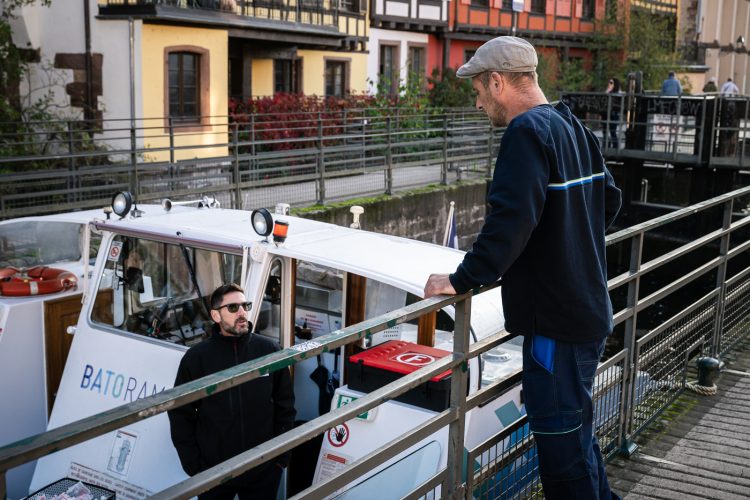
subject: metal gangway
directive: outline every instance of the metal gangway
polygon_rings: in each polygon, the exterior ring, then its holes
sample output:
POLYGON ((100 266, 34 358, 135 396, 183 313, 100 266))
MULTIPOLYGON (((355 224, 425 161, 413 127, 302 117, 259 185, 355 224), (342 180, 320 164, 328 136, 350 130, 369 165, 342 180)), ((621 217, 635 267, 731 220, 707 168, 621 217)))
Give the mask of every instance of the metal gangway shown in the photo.
MULTIPOLYGON (((599 365, 594 390, 597 433, 603 453, 609 458, 633 452, 634 441, 689 387, 688 373, 694 359, 702 354, 722 357, 747 336, 750 317, 749 217, 738 209, 750 200, 750 187, 737 190, 609 235, 606 240, 610 256, 620 253, 628 264, 610 276, 608 286, 613 299, 616 334, 623 344, 608 348, 605 361, 599 365), (652 234, 666 227, 676 225, 707 229, 687 243, 675 242, 668 248, 653 245, 652 234), (657 271, 669 276, 668 283, 655 283, 651 279, 657 271), (653 310, 670 311, 667 317, 648 314, 653 310)), ((448 428, 448 464, 405 498, 541 498, 533 436, 529 434, 525 415, 487 440, 468 450, 464 461, 464 433, 467 411, 501 395, 520 382, 520 369, 505 379, 496 382, 467 397, 467 362, 508 340, 512 335, 502 329, 480 342, 469 345, 469 319, 473 297, 498 284, 454 297, 437 297, 424 300, 290 348, 0 448, 0 498, 5 496, 5 472, 13 467, 202 398, 278 370, 286 369, 299 361, 351 344, 389 328, 455 304, 454 353, 437 361, 201 473, 155 494, 155 499, 188 498, 228 480, 418 386, 446 370, 451 370, 450 407, 361 459, 347 465, 342 472, 299 493, 295 498, 319 498, 330 496, 374 468, 440 429, 448 428)))

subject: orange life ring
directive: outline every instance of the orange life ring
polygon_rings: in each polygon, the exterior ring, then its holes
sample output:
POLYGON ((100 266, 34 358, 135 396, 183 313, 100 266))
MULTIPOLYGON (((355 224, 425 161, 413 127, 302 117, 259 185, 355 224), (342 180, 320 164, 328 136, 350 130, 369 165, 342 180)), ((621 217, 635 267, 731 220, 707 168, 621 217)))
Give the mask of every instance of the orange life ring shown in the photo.
POLYGON ((49 294, 71 289, 76 287, 78 279, 71 271, 43 266, 36 266, 28 269, 19 269, 12 267, 0 269, 0 295, 7 296, 25 296, 49 294))

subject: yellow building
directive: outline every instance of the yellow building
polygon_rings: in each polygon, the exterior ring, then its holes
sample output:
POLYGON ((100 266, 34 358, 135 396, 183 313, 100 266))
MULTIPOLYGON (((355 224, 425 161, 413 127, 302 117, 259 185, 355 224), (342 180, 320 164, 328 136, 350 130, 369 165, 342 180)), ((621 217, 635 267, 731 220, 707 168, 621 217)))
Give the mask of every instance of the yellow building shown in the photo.
MULTIPOLYGON (((228 154, 227 148, 213 146, 225 142, 229 129, 226 116, 232 99, 245 101, 252 97, 273 95, 278 92, 303 93, 307 95, 335 96, 366 91, 368 22, 366 0, 263 0, 251 2, 232 0, 176 0, 171 6, 160 2, 129 4, 116 0, 100 1, 97 23, 114 25, 132 22, 130 30, 134 38, 135 85, 138 89, 136 115, 144 129, 141 139, 144 147, 157 150, 144 159, 156 161, 223 156, 228 154)), ((119 65, 128 64, 124 54, 119 65)), ((103 65, 106 74, 108 60, 103 65)))

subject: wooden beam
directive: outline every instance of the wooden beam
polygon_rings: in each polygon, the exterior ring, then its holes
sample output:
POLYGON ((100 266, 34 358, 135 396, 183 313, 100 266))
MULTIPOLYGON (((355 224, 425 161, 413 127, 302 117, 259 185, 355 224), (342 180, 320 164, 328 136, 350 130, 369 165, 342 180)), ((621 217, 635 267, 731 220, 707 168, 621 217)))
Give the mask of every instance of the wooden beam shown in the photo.
POLYGON ((436 311, 420 316, 418 323, 418 327, 417 344, 434 347, 435 343, 436 317, 436 311))

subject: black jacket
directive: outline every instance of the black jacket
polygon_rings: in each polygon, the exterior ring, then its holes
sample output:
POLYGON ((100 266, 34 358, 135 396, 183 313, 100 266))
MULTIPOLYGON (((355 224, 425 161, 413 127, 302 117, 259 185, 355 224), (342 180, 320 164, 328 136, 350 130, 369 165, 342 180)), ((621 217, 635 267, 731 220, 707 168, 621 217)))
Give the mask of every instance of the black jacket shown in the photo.
MULTIPOLYGON (((183 469, 191 476, 220 463, 292 428, 295 416, 293 388, 289 370, 285 368, 168 412, 172 440, 177 450, 183 469)), ((263 356, 278 350, 278 346, 272 341, 256 334, 248 334, 241 337, 222 336, 215 325, 210 337, 189 349, 181 360, 175 381, 176 386, 263 356)), ((282 455, 275 461, 284 467, 288 464, 288 456, 282 455)))

